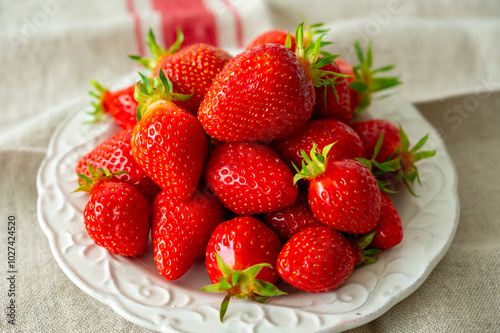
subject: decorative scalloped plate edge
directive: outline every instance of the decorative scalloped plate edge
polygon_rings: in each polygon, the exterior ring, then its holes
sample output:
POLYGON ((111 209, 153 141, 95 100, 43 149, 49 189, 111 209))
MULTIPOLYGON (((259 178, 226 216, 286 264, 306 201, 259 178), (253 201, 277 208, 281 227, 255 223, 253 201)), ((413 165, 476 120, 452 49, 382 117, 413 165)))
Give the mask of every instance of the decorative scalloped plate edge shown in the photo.
MULTIPOLYGON (((426 133, 430 133, 427 149, 436 149, 437 157, 421 162, 420 169, 424 186, 416 189, 421 197, 415 198, 401 192, 394 201, 402 217, 405 230, 405 239, 399 246, 383 253, 377 263, 357 270, 341 288, 326 294, 311 294, 289 289, 290 295, 275 298, 262 305, 243 300, 232 300, 224 324, 219 323, 217 312, 222 296, 196 291, 209 282, 200 260, 179 282, 167 282, 155 271, 151 251, 136 259, 129 260, 117 257, 94 245, 85 233, 81 212, 85 203, 85 195, 69 194, 68 189, 75 185, 74 164, 79 157, 117 129, 110 120, 94 126, 92 131, 82 123, 85 119, 85 101, 68 107, 68 117, 58 128, 51 139, 46 157, 40 167, 37 177, 38 200, 37 207, 40 226, 46 235, 57 263, 72 282, 89 295, 108 305, 123 318, 149 329, 166 332, 277 332, 287 329, 296 332, 339 332, 363 325, 379 317, 422 285, 449 248, 458 225, 459 211, 456 170, 439 135, 414 107, 395 93, 387 99, 376 101, 364 117, 369 118, 375 116, 397 122, 401 122, 413 143, 426 133)), ((117 88, 134 82, 127 76, 117 88)))

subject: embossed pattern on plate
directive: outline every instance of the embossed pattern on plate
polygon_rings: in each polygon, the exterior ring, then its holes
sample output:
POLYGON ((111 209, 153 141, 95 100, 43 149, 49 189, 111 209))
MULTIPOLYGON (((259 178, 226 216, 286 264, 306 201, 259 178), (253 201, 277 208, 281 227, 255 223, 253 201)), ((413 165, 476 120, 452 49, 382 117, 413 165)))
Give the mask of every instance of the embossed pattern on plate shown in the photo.
MULTIPOLYGON (((39 223, 47 237, 56 261, 68 277, 82 290, 111 307, 125 319, 147 328, 164 332, 254 332, 279 333, 285 330, 296 332, 338 332, 362 325, 378 317, 418 288, 443 256, 451 243, 458 223, 459 207, 456 186, 457 182, 455 168, 439 135, 414 107, 396 94, 388 98, 376 101, 364 118, 383 118, 402 124, 413 144, 426 133, 431 133, 426 149, 435 149, 438 153, 431 159, 422 161, 419 166, 423 187, 416 187, 417 199, 405 191, 391 196, 403 220, 405 235, 401 244, 381 254, 377 263, 357 269, 344 285, 331 293, 315 294, 298 291, 284 284, 279 285, 290 295, 272 298, 265 305, 243 300, 232 300, 223 324, 219 322, 218 310, 223 295, 201 292, 199 288, 210 283, 202 260, 197 261, 190 271, 178 281, 167 281, 158 273, 154 265, 151 244, 146 252, 136 258, 127 258, 114 255, 95 245, 85 232, 82 212, 87 199, 86 193, 69 193, 76 188, 77 178, 74 169, 77 160, 96 145, 118 130, 111 119, 93 125, 83 125, 88 119, 83 106, 68 110, 69 116, 53 135, 46 157, 41 166, 37 178, 39 223)), ((132 82, 131 78, 125 78, 117 88, 132 82)))

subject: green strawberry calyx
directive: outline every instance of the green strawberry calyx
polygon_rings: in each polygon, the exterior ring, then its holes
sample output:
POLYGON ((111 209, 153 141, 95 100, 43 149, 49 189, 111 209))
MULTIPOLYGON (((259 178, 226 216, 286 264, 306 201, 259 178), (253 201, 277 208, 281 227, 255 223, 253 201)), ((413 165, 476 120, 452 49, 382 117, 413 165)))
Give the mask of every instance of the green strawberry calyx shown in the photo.
POLYGON ((307 21, 303 16, 302 19, 304 23, 304 33, 303 42, 306 47, 314 43, 315 37, 315 36, 319 35, 323 35, 329 32, 329 28, 324 28, 324 23, 319 22, 311 25, 307 21))
POLYGON ((164 58, 166 56, 171 55, 177 52, 181 47, 184 40, 184 36, 182 31, 178 27, 176 40, 172 46, 167 50, 163 48, 156 42, 155 37, 152 30, 150 28, 148 35, 148 44, 153 58, 148 58, 136 56, 129 56, 131 59, 140 63, 148 69, 153 71, 160 59, 164 58))
POLYGON ((111 180, 114 177, 128 172, 127 170, 112 172, 106 168, 95 168, 88 162, 87 166, 90 177, 84 174, 76 173, 79 178, 79 182, 80 186, 73 192, 86 192, 92 194, 98 186, 104 182, 111 180))
POLYGON ((379 253, 383 251, 376 249, 366 249, 373 239, 375 235, 378 231, 374 231, 369 233, 361 235, 352 235, 355 237, 360 236, 352 241, 359 251, 360 259, 358 263, 356 264, 355 269, 363 266, 377 262, 378 258, 372 256, 379 253))
POLYGON ((228 307, 231 297, 240 298, 240 299, 247 298, 260 303, 266 302, 269 297, 287 294, 279 290, 274 284, 255 278, 264 267, 272 267, 269 263, 263 263, 254 265, 244 270, 234 270, 229 267, 218 254, 215 253, 219 270, 224 274, 219 279, 219 283, 206 286, 200 289, 200 291, 213 292, 225 292, 227 293, 222 302, 220 309, 220 321, 222 322, 228 307))
POLYGON ((88 123, 95 123, 99 121, 101 117, 106 111, 103 107, 103 101, 105 96, 109 91, 109 89, 100 84, 98 81, 92 80, 91 79, 90 84, 94 87, 95 91, 89 91, 90 95, 96 99, 90 103, 92 104, 93 110, 87 113, 94 117, 88 123))
POLYGON ((377 141, 374 151, 372 159, 369 160, 364 158, 354 158, 360 162, 368 168, 373 173, 376 178, 379 189, 387 193, 396 193, 390 188, 391 182, 387 180, 383 180, 382 176, 390 172, 394 172, 398 171, 401 166, 399 159, 392 158, 394 154, 390 156, 384 162, 380 163, 376 161, 376 159, 379 153, 383 143, 384 131, 382 131, 377 141))
POLYGON ((424 146, 428 139, 429 135, 428 133, 423 137, 411 148, 409 139, 407 135, 404 131, 401 125, 399 125, 400 132, 401 144, 396 150, 395 154, 400 164, 396 178, 403 181, 403 182, 412 195, 417 196, 412 189, 412 184, 417 180, 418 184, 422 186, 421 180, 418 171, 418 169, 415 163, 428 158, 435 156, 436 152, 435 150, 418 151, 424 146))
POLYGON ((309 155, 303 150, 301 150, 301 154, 303 158, 302 163, 301 170, 294 164, 292 165, 297 172, 294 178, 294 185, 301 179, 311 179, 323 173, 326 168, 327 156, 329 152, 332 147, 336 142, 328 145, 323 148, 322 152, 318 152, 318 148, 314 141, 309 155))
POLYGON ((139 103, 137 109, 137 121, 139 121, 147 110, 150 105, 159 100, 174 101, 185 101, 192 97, 192 92, 189 96, 185 94, 173 93, 173 85, 170 79, 166 77, 162 69, 160 69, 158 77, 148 78, 143 74, 139 73, 143 81, 138 81, 135 88, 134 95, 135 100, 139 103))
MULTIPOLYGON (((295 53, 299 61, 308 72, 315 87, 323 87, 330 86, 333 90, 335 92, 334 82, 336 77, 343 77, 347 78, 352 76, 330 71, 320 69, 329 64, 334 62, 334 59, 339 55, 332 55, 321 50, 322 47, 332 44, 332 42, 323 42, 322 39, 325 34, 321 34, 314 42, 306 42, 310 45, 304 46, 304 23, 300 23, 297 28, 295 33, 296 43, 296 48, 295 53)), ((288 34, 285 45, 289 48, 291 47, 291 39, 288 34)))
POLYGON ((416 163, 422 160, 435 156, 436 152, 435 150, 418 151, 426 144, 429 135, 427 134, 418 141, 416 145, 410 148, 410 142, 408 137, 400 124, 399 127, 401 144, 392 155, 387 158, 382 164, 375 161, 377 155, 381 147, 384 133, 382 132, 378 140, 374 152, 374 157, 370 160, 359 158, 355 158, 372 171, 376 178, 380 189, 385 192, 392 193, 397 192, 388 188, 392 185, 392 181, 386 179, 394 179, 403 182, 408 190, 413 196, 417 197, 416 193, 413 191, 412 186, 415 180, 422 186, 416 163), (385 177, 383 176, 396 174, 395 176, 385 177))
POLYGON ((395 66, 391 65, 375 69, 372 69, 373 58, 372 55, 372 41, 369 42, 366 53, 364 53, 360 45, 359 41, 355 40, 354 46, 359 63, 358 65, 353 67, 355 79, 354 81, 350 83, 350 88, 359 94, 359 103, 354 113, 354 117, 358 115, 371 104, 372 96, 373 93, 388 89, 398 85, 402 83, 398 77, 394 76, 378 76, 379 73, 392 70, 395 66))

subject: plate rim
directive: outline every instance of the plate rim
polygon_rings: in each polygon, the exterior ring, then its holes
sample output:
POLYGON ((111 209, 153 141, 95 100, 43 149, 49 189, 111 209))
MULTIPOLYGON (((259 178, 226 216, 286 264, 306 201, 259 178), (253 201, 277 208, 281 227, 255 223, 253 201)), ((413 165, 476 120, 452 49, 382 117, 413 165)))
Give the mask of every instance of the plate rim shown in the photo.
MULTIPOLYGON (((69 279, 80 289, 92 297, 109 306, 118 314, 125 319, 142 327, 157 331, 160 331, 157 326, 139 317, 132 314, 123 307, 119 300, 114 297, 105 294, 95 289, 84 281, 64 263, 62 255, 56 245, 55 234, 50 228, 44 216, 42 204, 43 204, 42 197, 46 190, 42 181, 43 175, 56 152, 57 138, 71 121, 81 113, 86 106, 86 101, 82 99, 77 105, 71 105, 73 112, 68 113, 64 120, 59 124, 50 139, 46 155, 41 163, 37 173, 36 183, 38 196, 37 201, 37 215, 41 228, 48 239, 51 251, 58 265, 69 279)), ((444 154, 451 167, 453 183, 450 188, 452 203, 455 208, 455 215, 453 219, 453 226, 450 234, 439 253, 427 262, 426 268, 424 274, 420 275, 411 285, 399 291, 398 294, 393 296, 374 311, 352 321, 340 323, 336 326, 323 328, 315 332, 330 332, 334 331, 339 332, 361 326, 372 321, 381 316, 398 303, 409 296, 424 283, 438 264, 446 254, 452 243, 458 226, 460 214, 460 203, 458 195, 458 176, 456 167, 442 139, 439 136, 438 143, 440 150, 440 154, 444 154)), ((420 113, 411 103, 403 99, 409 106, 413 107, 423 123, 431 129, 435 128, 420 113)), ((123 78, 128 78, 131 76, 127 76, 123 78)))

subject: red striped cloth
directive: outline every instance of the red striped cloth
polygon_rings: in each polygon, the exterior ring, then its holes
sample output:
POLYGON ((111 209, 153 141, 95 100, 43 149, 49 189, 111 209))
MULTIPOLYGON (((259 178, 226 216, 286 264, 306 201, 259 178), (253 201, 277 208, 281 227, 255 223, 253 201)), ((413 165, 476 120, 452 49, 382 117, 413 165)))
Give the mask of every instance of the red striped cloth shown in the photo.
POLYGON ((215 8, 203 0, 125 0, 127 9, 133 19, 135 28, 135 32, 138 48, 138 54, 144 57, 145 51, 145 38, 147 27, 152 28, 156 36, 162 36, 158 40, 167 48, 175 42, 177 34, 176 32, 177 28, 181 29, 184 35, 184 46, 196 43, 205 43, 220 46, 220 40, 219 31, 222 29, 234 29, 235 40, 231 42, 236 47, 244 47, 242 20, 239 13, 230 0, 220 0, 217 4, 215 8), (216 9, 232 17, 232 27, 222 27, 222 23, 217 21, 216 9), (155 26, 154 22, 145 22, 145 13, 152 13, 159 16, 159 26, 155 26))
POLYGON ((216 22, 213 13, 207 8, 202 0, 151 0, 154 9, 161 14, 161 26, 163 33, 163 37, 165 45, 170 45, 174 43, 176 39, 176 29, 179 28, 184 32, 184 45, 188 45, 201 42, 215 45, 217 44, 216 27, 216 22))

